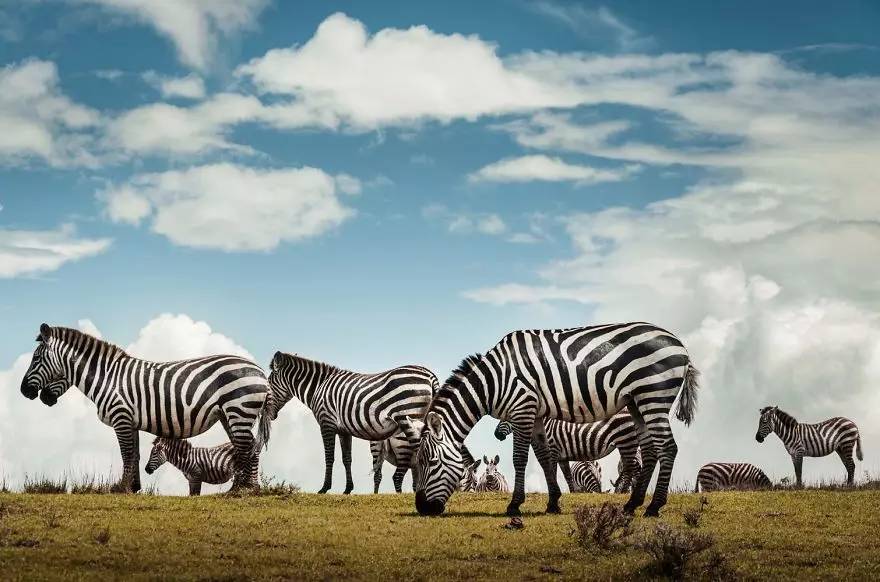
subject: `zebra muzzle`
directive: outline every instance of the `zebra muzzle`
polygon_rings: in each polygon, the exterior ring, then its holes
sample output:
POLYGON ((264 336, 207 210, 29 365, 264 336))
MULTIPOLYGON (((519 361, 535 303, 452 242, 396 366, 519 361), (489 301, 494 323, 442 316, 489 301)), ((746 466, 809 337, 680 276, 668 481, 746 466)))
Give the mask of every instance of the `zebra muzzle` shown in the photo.
POLYGON ((764 439, 764 437, 758 433, 755 438, 756 438, 756 441, 760 443, 763 443, 764 439))
POLYGON ((31 385, 24 380, 21 385, 21 392, 27 399, 33 400, 37 398, 39 392, 38 388, 31 385))
POLYGON ((42 389, 39 394, 41 402, 50 407, 55 405, 58 400, 58 396, 50 390, 42 389))
POLYGON ((416 491, 416 508, 418 513, 423 516, 434 516, 442 514, 445 508, 445 504, 443 502, 436 500, 427 500, 427 498, 424 490, 416 491))

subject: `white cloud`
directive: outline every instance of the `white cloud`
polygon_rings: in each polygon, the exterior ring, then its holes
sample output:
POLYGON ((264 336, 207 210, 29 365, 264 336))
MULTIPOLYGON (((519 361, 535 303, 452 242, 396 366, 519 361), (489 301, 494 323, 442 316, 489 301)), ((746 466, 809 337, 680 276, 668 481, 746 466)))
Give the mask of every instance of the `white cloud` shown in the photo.
POLYGON ((166 361, 193 358, 213 354, 234 354, 251 359, 255 359, 246 349, 222 334, 213 331, 209 324, 203 321, 194 321, 189 315, 164 313, 153 319, 139 331, 137 339, 126 348, 127 352, 136 357, 157 361, 166 361))
POLYGON ((16 64, 10 64, 0 69, 0 126, 3 130, 0 134, 0 164, 19 163, 33 158, 40 159, 53 166, 96 165, 97 161, 90 151, 91 131, 100 121, 99 114, 90 108, 77 104, 64 95, 60 89, 57 69, 54 63, 40 60, 29 60, 16 64))
POLYGON ((215 164, 190 168, 186 170, 137 175, 124 184, 112 186, 97 195, 104 204, 108 217, 115 221, 137 224, 149 218, 152 230, 179 245, 233 251, 251 251, 270 250, 285 241, 296 241, 320 235, 338 226, 354 215, 354 210, 344 205, 337 196, 337 192, 354 193, 359 190, 358 180, 346 175, 334 177, 316 168, 278 169, 257 169, 227 164, 215 164))
POLYGON ((639 169, 636 165, 610 169, 600 169, 589 166, 567 163, 559 158, 542 155, 528 155, 519 157, 504 159, 488 165, 469 175, 470 180, 476 182, 514 182, 545 181, 560 182, 569 181, 581 185, 620 181, 629 177, 639 169))
POLYGON ((141 76, 147 83, 157 89, 163 98, 175 98, 194 99, 196 100, 204 98, 206 92, 203 80, 200 76, 193 74, 182 77, 170 77, 159 74, 154 71, 148 71, 141 76))
POLYGON ((643 49, 652 44, 653 40, 649 37, 640 35, 634 28, 624 22, 609 9, 603 5, 596 9, 588 8, 578 4, 568 4, 547 0, 541 0, 537 2, 526 4, 535 12, 563 23, 580 35, 591 38, 608 36, 617 48, 623 51, 633 51, 643 49))
POLYGON ((382 125, 411 123, 424 119, 448 121, 458 118, 473 119, 483 115, 575 104, 577 98, 563 88, 546 85, 526 74, 513 70, 496 55, 494 46, 474 36, 439 34, 424 26, 401 29, 383 29, 370 36, 362 23, 340 13, 327 18, 309 41, 301 46, 272 50, 238 69, 239 76, 250 78, 260 91, 295 97, 289 106, 305 120, 321 111, 356 129, 371 129, 382 125))
POLYGON ((78 237, 74 226, 67 224, 55 230, 24 230, 0 229, 0 279, 39 274, 56 270, 66 263, 75 261, 102 253, 111 245, 110 239, 91 239, 78 237))
POLYGON ((155 28, 157 32, 169 38, 176 47, 179 59, 185 64, 196 69, 206 69, 212 62, 221 40, 229 38, 242 31, 254 28, 259 14, 267 4, 267 0, 79 0, 83 3, 99 5, 109 10, 130 16, 155 28))

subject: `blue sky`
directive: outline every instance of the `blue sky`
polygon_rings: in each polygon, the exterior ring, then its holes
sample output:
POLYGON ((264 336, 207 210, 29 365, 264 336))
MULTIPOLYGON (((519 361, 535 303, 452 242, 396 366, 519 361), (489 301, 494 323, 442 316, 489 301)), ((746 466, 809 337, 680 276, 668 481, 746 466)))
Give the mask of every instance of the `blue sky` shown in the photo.
MULTIPOLYGON (((781 448, 749 442, 758 407, 771 402, 813 419, 854 412, 880 368, 879 288, 872 252, 879 247, 877 191, 880 66, 880 7, 870 2, 837 3, 832 11, 796 2, 711 4, 626 2, 610 4, 559 1, 452 3, 207 1, 178 3, 173 12, 148 1, 84 0, 77 2, 28 2, 0 9, 0 124, 7 126, 0 140, 0 363, 13 387, 16 358, 29 350, 40 322, 95 328, 112 342, 175 358, 220 346, 245 350, 263 364, 280 348, 361 371, 408 363, 428 364, 442 378, 467 353, 486 349, 511 328, 571 326, 614 319, 649 319, 682 335, 704 373, 704 420, 686 433, 676 477, 683 480, 712 455, 696 443, 709 442, 720 457, 760 461, 777 477, 791 472, 781 448), (713 415, 742 408, 719 432, 713 415), (194 325, 191 343, 179 332, 194 325)), ((278 473, 311 486, 317 455, 292 459, 269 451, 278 473)), ((36 412, 35 404, 8 397, 2 414, 61 416, 65 407, 36 412)), ((287 419, 318 453, 317 433, 301 413, 287 419)), ((50 446, 65 447, 44 470, 69 466, 64 452, 78 445, 59 432, 50 446)), ((482 424, 473 438, 490 453, 497 450, 482 424)), ((96 435, 96 448, 115 460, 112 440, 96 435)), ((880 446, 868 415, 855 419, 880 446)), ((21 460, 4 450, 6 464, 20 473, 21 460)))

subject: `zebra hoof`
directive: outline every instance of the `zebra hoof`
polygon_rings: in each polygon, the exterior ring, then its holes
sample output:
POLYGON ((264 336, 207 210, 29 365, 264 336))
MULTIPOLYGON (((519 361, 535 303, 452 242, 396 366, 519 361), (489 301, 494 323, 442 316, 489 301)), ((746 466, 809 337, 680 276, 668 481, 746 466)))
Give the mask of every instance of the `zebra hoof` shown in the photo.
POLYGON ((521 517, 522 514, 519 508, 519 506, 515 506, 511 504, 507 507, 506 515, 509 517, 521 517))
POLYGON ((328 490, 329 489, 322 488, 316 493, 319 494, 326 494, 328 490))
POLYGON ((623 512, 628 515, 634 515, 637 506, 631 505, 628 503, 623 506, 623 512))
POLYGON ((659 517, 659 508, 655 508, 650 506, 645 510, 644 516, 647 517, 659 517))
POLYGON ((352 493, 353 488, 346 488, 343 493, 344 495, 348 495, 352 493))
POLYGON ((559 514, 561 513, 561 509, 559 505, 557 504, 550 505, 548 504, 546 511, 547 514, 559 514))

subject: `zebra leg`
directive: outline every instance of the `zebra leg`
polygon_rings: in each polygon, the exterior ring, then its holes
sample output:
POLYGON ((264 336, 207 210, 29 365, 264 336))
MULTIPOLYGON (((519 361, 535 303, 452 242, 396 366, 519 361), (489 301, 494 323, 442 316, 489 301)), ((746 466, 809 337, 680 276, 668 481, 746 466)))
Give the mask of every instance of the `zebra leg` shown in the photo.
POLYGON ((201 487, 202 483, 198 480, 189 480, 189 492, 190 496, 199 496, 201 491, 201 487))
POLYGON ((799 454, 795 455, 792 455, 792 459, 794 467, 796 479, 796 485, 798 488, 802 487, 802 468, 803 456, 799 454))
POLYGON ((393 475, 392 479, 396 493, 402 493, 402 484, 407 471, 408 471, 408 467, 404 466, 398 466, 393 475))
POLYGON ((624 512, 633 514, 636 508, 643 504, 650 481, 657 463, 658 455, 654 442, 647 430, 643 417, 635 404, 629 403, 628 409, 634 421, 642 454, 642 468, 632 488, 630 498, 624 506, 624 512))
POLYGON ((848 451, 843 448, 838 449, 837 452, 847 471, 847 485, 852 486, 854 482, 855 463, 853 457, 852 446, 848 451))
POLYGON ((371 441, 370 444, 371 453, 373 460, 374 492, 374 494, 378 494, 382 478, 382 471, 381 473, 383 459, 382 456, 382 443, 378 441, 371 441))
POLYGON ((336 431, 335 427, 327 424, 322 424, 321 429, 321 433, 324 447, 325 457, 325 478, 322 486, 318 493, 323 494, 327 493, 331 487, 332 483, 332 472, 333 468, 335 451, 336 431))
POLYGON ((339 434, 340 446, 341 444, 342 459, 346 475, 346 487, 344 491, 346 495, 350 494, 354 488, 351 469, 352 459, 352 436, 347 434, 339 434))
POLYGON ((539 462, 544 472, 546 481, 548 486, 548 502, 546 513, 561 513, 559 502, 561 495, 557 479, 557 456, 555 452, 548 444, 544 428, 543 422, 535 422, 533 432, 532 445, 539 462))
POLYGON ((562 461, 558 463, 568 486, 570 493, 577 493, 573 480, 569 461, 562 461))
POLYGON ((114 427, 121 453, 123 464, 123 474, 121 480, 113 489, 122 493, 132 493, 137 492, 140 488, 139 469, 138 432, 136 428, 129 424, 125 423, 114 427))
POLYGON ((514 424, 513 461, 515 473, 515 482, 513 495, 506 512, 507 516, 521 516, 520 506, 525 500, 524 483, 525 485, 525 472, 528 460, 528 456, 531 438, 531 429, 526 430, 514 424))
POLYGON ((655 443, 661 443, 657 451, 659 455, 659 473, 652 500, 645 512, 645 517, 658 517, 660 508, 664 506, 667 501, 668 489, 678 448, 668 422, 668 417, 657 418, 650 431, 655 435, 653 439, 655 443))

